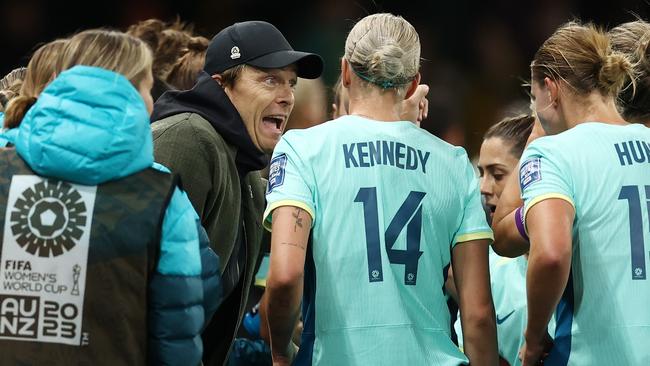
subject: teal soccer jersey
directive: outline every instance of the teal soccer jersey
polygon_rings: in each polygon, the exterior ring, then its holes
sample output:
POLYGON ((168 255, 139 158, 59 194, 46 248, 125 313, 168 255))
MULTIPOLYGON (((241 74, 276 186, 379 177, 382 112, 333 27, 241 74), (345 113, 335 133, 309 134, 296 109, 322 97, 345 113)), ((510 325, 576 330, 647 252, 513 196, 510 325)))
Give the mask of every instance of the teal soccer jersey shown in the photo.
MULTIPOLYGON (((516 258, 501 257, 490 249, 490 278, 492 294, 496 315, 497 337, 499 355, 512 366, 518 366, 522 364, 517 355, 524 342, 524 335, 527 319, 526 275, 527 267, 527 260, 524 255, 516 258)), ((460 320, 455 323, 455 329, 459 339, 459 343, 462 347, 462 330, 460 320)), ((553 317, 548 327, 550 336, 554 335, 555 327, 555 322, 553 317)))
POLYGON ((524 152, 520 169, 520 182, 525 206, 524 217, 535 204, 545 199, 556 198, 567 201, 575 207, 571 271, 568 284, 556 311, 556 323, 555 344, 545 364, 554 365, 640 365, 650 365, 650 280, 647 276, 650 245, 650 223, 648 213, 650 206, 650 130, 642 125, 615 126, 599 123, 584 123, 558 135, 540 138, 532 143, 524 152))
POLYGON ((304 328, 302 344, 295 365, 457 365, 467 363, 467 359, 450 340, 450 319, 443 288, 452 248, 458 243, 479 239, 491 239, 492 235, 481 206, 477 179, 464 150, 446 143, 409 122, 378 122, 354 116, 346 116, 313 128, 287 132, 275 149, 270 169, 265 224, 269 229, 272 209, 281 206, 296 206, 308 211, 314 221, 306 264, 303 309, 304 328))

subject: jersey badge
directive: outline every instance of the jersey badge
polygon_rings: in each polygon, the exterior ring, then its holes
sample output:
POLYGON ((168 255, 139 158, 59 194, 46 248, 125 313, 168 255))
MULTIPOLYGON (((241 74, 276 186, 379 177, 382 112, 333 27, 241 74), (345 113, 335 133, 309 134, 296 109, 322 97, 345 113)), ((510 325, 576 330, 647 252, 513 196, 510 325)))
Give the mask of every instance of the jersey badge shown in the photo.
POLYGON ((526 188, 535 182, 542 180, 541 171, 541 160, 538 156, 527 160, 522 164, 519 172, 520 182, 521 191, 523 192, 526 188))
POLYGON ((267 194, 272 192, 274 188, 280 187, 284 182, 285 172, 285 168, 287 160, 287 156, 284 154, 280 154, 272 159, 269 170, 269 176, 268 183, 267 194))

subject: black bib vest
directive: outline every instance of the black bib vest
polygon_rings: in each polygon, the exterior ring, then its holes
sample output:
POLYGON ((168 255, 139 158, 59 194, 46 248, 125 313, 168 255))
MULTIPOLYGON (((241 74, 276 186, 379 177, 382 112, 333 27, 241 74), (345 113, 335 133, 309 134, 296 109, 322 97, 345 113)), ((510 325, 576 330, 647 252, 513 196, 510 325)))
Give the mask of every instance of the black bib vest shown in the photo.
POLYGON ((0 365, 145 365, 147 358, 147 335, 148 283, 156 268, 160 247, 160 238, 164 214, 176 184, 171 175, 152 169, 147 169, 122 179, 90 187, 37 176, 12 149, 3 149, 0 153, 0 294, 0 365))

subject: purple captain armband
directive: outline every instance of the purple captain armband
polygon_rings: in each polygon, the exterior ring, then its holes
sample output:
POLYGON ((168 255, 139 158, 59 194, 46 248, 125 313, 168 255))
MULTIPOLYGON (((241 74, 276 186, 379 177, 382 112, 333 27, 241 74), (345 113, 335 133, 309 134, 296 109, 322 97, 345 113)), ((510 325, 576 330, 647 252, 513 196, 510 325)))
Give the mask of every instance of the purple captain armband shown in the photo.
POLYGON ((529 237, 526 232, 525 227, 524 217, 523 214, 524 208, 525 207, 521 206, 515 210, 515 223, 519 233, 523 239, 524 238, 528 243, 529 241, 529 237))

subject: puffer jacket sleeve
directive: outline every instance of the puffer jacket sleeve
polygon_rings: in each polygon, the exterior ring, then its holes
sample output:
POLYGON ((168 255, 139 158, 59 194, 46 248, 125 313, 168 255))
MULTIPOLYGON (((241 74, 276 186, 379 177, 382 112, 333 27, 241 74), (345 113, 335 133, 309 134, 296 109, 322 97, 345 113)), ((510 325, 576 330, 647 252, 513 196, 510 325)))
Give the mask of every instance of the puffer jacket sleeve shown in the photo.
POLYGON ((202 262, 199 241, 199 235, 196 224, 196 214, 184 192, 176 187, 165 213, 161 237, 159 263, 149 285, 148 335, 148 359, 150 365, 200 365, 203 348, 200 333, 205 323, 204 300, 204 289, 202 275, 202 262))
POLYGON ((204 328, 208 324, 223 299, 223 289, 219 270, 220 260, 218 256, 210 247, 210 242, 206 231, 201 225, 200 220, 197 215, 196 220, 197 230, 198 228, 202 269, 202 274, 204 297, 204 309, 205 319, 204 328))

